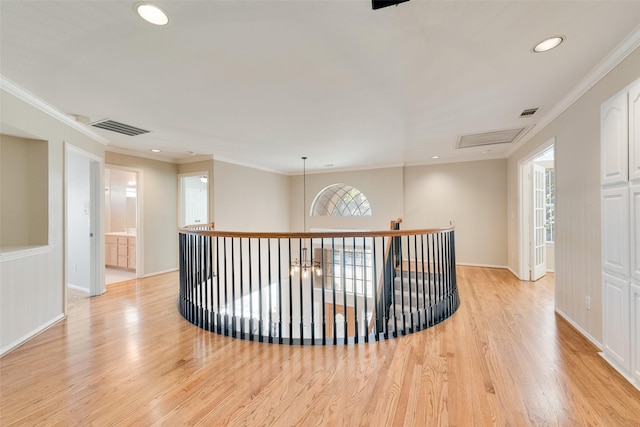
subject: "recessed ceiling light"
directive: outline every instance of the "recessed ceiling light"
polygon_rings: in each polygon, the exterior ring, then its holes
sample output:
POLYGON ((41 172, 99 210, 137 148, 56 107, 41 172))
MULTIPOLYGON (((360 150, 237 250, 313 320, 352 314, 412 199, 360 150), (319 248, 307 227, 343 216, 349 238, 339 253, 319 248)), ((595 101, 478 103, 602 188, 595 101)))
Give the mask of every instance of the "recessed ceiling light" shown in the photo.
POLYGON ((159 149, 151 149, 150 151, 154 153, 159 153, 162 151, 159 149))
POLYGON ((539 53, 548 51, 556 47, 561 44, 564 40, 564 36, 555 36, 544 40, 537 44, 533 48, 533 52, 539 53))
POLYGON ((167 14, 160 8, 152 4, 146 3, 140 3, 135 6, 137 12, 143 19, 152 24, 160 26, 167 25, 169 21, 167 14))
POLYGON ((434 159, 438 159, 441 157, 437 155, 435 155, 430 158, 434 159))

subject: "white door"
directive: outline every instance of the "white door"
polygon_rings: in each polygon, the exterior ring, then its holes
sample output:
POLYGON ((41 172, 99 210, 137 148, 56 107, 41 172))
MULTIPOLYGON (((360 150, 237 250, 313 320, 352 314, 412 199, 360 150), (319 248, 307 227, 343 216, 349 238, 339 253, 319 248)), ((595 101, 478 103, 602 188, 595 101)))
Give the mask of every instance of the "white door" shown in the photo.
POLYGON ((533 200, 533 210, 532 214, 533 224, 533 235, 531 239, 532 244, 531 259, 532 281, 538 280, 546 274, 546 244, 545 233, 546 229, 545 206, 545 168, 533 163, 532 168, 533 200))

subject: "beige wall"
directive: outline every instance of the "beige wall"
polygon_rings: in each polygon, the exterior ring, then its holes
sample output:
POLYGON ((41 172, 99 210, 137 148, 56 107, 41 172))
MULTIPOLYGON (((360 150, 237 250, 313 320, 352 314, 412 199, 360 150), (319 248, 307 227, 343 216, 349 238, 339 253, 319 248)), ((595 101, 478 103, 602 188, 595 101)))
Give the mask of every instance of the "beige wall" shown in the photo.
POLYGON ((48 188, 47 164, 48 160, 48 142, 21 138, 5 135, 0 135, 0 247, 11 247, 35 245, 46 245, 48 240, 48 206, 47 202, 48 188))
POLYGON ((518 238, 518 163, 536 153, 555 136, 556 204, 555 272, 556 308, 593 339, 600 342, 602 337, 601 263, 600 166, 600 105, 606 100, 640 76, 640 48, 636 50, 556 119, 543 129, 508 159, 508 210, 509 214, 508 233, 509 267, 514 271, 518 270, 519 243, 518 238), (591 296, 591 311, 585 308, 585 296, 591 296))
POLYGON ((200 172, 207 172, 209 178, 207 183, 208 189, 208 196, 209 200, 208 209, 209 222, 213 221, 215 205, 214 204, 215 196, 214 192, 215 188, 215 184, 213 183, 214 175, 214 160, 212 159, 178 164, 178 174, 188 174, 200 172))
POLYGON ((112 152, 107 152, 105 160, 107 165, 113 165, 142 170, 142 177, 139 177, 138 190, 142 192, 142 197, 138 194, 142 218, 138 227, 138 244, 142 243, 143 253, 143 275, 146 276, 177 269, 178 265, 178 215, 177 176, 178 168, 176 164, 112 152))
POLYGON ((4 90, 0 90, 0 101, 2 108, 1 120, 3 128, 17 130, 33 139, 46 141, 47 160, 41 169, 46 170, 47 182, 45 202, 48 213, 46 220, 48 245, 36 254, 25 257, 16 257, 3 252, 0 261, 0 354, 32 336, 40 330, 63 316, 65 288, 64 267, 65 226, 64 221, 64 164, 65 142, 100 157, 104 157, 104 147, 86 135, 18 98, 4 90))
POLYGON ((289 231, 289 204, 288 177, 284 175, 246 167, 215 160, 214 165, 213 185, 214 201, 214 215, 212 219, 215 223, 216 229, 225 231, 278 232, 284 232, 289 231))
POLYGON ((427 228, 447 226, 451 220, 456 228, 456 252, 457 262, 464 264, 495 266, 503 267, 507 264, 506 239, 507 164, 507 160, 488 160, 482 161, 409 167, 405 168, 404 182, 405 218, 404 228, 427 228))

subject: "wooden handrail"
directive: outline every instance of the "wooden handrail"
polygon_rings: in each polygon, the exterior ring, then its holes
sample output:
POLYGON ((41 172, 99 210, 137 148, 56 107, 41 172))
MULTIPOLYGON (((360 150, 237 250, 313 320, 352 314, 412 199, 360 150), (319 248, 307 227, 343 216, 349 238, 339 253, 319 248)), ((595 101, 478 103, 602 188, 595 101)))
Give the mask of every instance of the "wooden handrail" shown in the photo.
POLYGON ((187 234, 217 237, 250 238, 262 238, 285 239, 289 238, 300 239, 312 239, 344 237, 346 238, 355 237, 362 237, 403 236, 425 234, 433 234, 454 231, 455 227, 449 225, 449 227, 407 230, 362 231, 313 232, 243 232, 229 231, 207 230, 195 230, 184 227, 178 231, 182 234, 187 234))

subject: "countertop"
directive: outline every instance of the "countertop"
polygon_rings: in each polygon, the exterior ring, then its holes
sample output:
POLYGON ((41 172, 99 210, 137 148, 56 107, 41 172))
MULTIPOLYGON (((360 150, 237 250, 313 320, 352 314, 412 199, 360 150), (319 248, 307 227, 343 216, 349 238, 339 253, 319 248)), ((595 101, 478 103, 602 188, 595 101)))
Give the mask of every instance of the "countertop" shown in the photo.
POLYGON ((128 237, 136 237, 136 233, 120 232, 109 232, 104 234, 107 236, 128 237))

